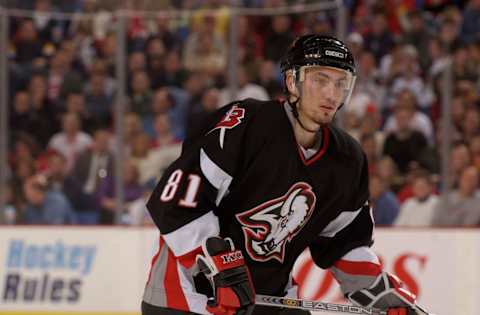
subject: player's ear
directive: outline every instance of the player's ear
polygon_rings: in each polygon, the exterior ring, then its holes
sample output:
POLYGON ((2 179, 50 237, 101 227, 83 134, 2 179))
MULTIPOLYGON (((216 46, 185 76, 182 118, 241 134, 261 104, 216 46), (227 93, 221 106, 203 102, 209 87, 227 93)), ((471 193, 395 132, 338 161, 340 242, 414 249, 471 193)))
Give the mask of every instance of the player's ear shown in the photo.
POLYGON ((299 94, 298 90, 296 86, 294 77, 291 71, 288 71, 286 75, 286 84, 288 91, 291 95, 298 96, 299 94))

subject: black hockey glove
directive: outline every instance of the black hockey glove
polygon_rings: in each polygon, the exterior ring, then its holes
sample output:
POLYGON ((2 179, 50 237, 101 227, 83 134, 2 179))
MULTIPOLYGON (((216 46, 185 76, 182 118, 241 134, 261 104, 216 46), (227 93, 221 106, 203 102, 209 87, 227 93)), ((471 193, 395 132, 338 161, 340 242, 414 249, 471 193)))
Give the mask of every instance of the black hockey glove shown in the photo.
POLYGON ((217 237, 211 237, 206 240, 202 246, 204 255, 197 256, 196 260, 199 267, 200 271, 204 273, 212 285, 214 292, 214 298, 210 299, 207 304, 207 310, 211 313, 217 315, 249 315, 253 310, 255 299, 255 294, 254 289, 247 266, 245 265, 243 256, 241 250, 234 250, 234 246, 230 239, 224 239, 217 237))
POLYGON ((382 272, 368 289, 364 289, 345 294, 346 296, 353 304, 358 305, 375 308, 383 310, 387 310, 387 315, 429 315, 429 313, 416 304, 415 297, 413 294, 404 288, 402 283, 396 276, 383 272, 382 272))

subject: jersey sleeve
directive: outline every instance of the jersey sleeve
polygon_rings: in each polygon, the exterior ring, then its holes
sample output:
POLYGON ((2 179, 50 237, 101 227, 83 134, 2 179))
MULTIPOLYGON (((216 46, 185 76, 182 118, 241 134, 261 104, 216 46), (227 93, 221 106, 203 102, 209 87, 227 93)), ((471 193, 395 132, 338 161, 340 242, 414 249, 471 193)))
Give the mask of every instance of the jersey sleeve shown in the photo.
POLYGON ((222 109, 223 115, 214 123, 206 134, 182 152, 181 156, 166 170, 153 192, 147 204, 148 209, 163 238, 175 256, 179 257, 198 250, 203 240, 208 237, 218 235, 220 230, 218 220, 215 212, 222 199, 229 193, 230 185, 242 162, 242 145, 253 116, 253 110, 249 110, 245 104, 237 103, 222 109))
POLYGON ((322 231, 314 241, 309 246, 313 260, 320 267, 324 269, 330 268, 334 263, 353 249, 361 247, 370 247, 373 243, 374 223, 370 205, 368 201, 369 194, 368 189, 368 167, 365 156, 362 155, 359 169, 356 174, 352 174, 354 179, 349 188, 350 193, 346 194, 346 202, 342 210, 322 231))

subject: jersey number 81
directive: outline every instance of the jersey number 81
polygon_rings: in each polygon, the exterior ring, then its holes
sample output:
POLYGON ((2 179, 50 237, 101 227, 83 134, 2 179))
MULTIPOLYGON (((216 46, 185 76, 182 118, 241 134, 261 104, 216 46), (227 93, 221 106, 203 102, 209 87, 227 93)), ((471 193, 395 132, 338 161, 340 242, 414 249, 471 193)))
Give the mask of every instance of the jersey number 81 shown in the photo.
MULTIPOLYGON (((194 208, 198 205, 196 199, 201 181, 200 175, 192 174, 188 174, 188 186, 186 190, 185 194, 182 199, 179 200, 178 205, 183 207, 194 208)), ((166 183, 159 199, 163 202, 168 202, 172 200, 175 196, 177 192, 180 183, 184 174, 182 170, 178 169, 172 172, 166 183)))

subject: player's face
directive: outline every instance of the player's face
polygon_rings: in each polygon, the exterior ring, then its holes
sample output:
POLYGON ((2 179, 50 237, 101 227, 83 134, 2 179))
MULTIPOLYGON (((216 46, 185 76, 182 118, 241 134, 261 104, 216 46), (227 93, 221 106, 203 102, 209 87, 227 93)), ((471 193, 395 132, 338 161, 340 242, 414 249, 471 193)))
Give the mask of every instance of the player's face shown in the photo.
POLYGON ((309 128, 318 129, 322 125, 330 123, 333 119, 337 110, 345 99, 348 93, 351 82, 348 72, 343 70, 329 67, 322 67, 310 67, 305 69, 305 77, 302 88, 301 103, 298 109, 299 113, 309 128))

